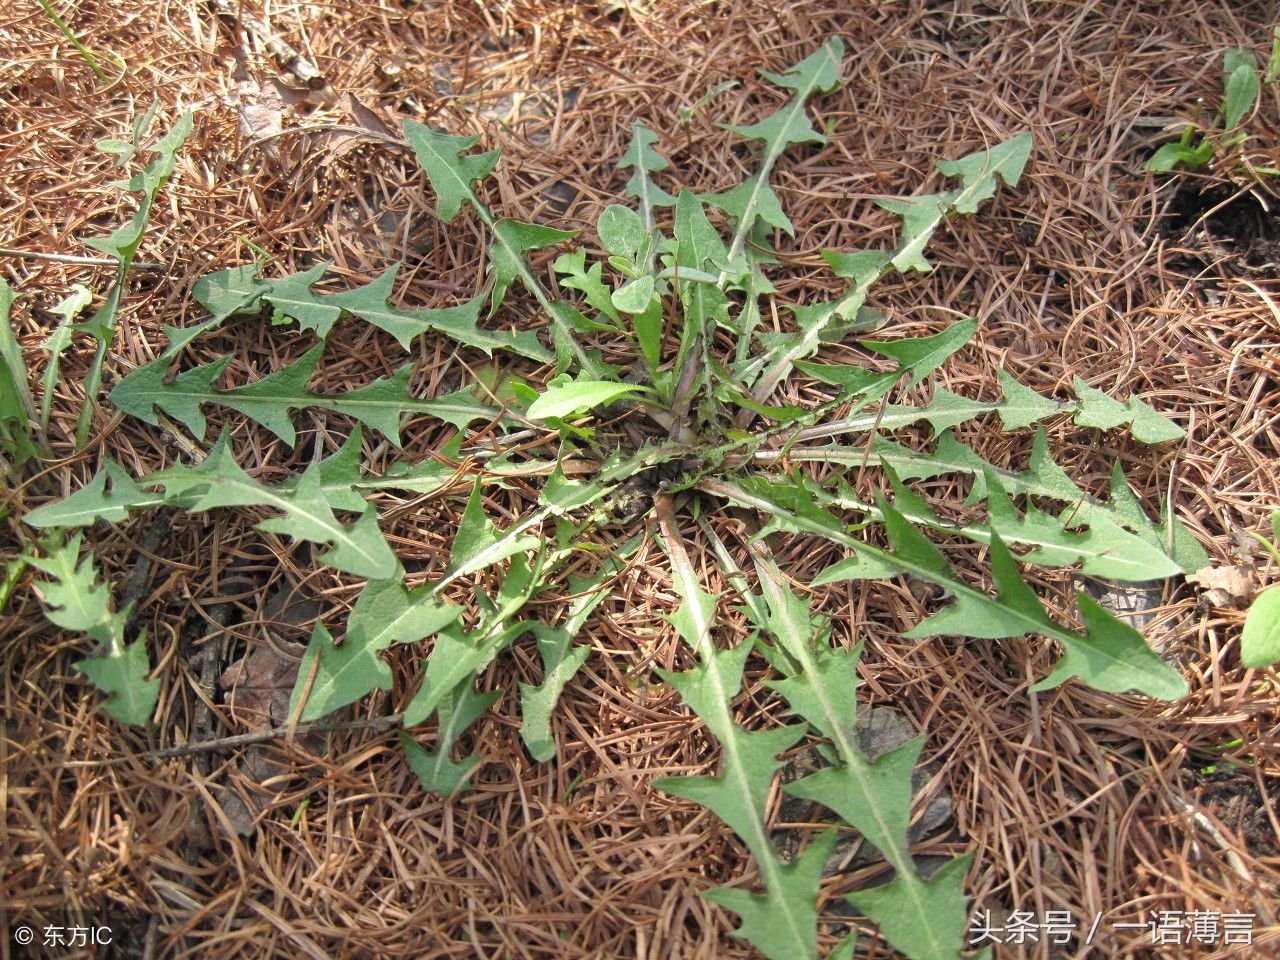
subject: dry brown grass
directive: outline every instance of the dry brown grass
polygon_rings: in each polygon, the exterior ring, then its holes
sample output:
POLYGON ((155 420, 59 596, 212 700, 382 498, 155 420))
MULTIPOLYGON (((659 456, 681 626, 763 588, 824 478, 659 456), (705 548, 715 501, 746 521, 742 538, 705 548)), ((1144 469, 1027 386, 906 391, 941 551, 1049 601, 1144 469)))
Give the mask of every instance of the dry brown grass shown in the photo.
MULTIPOLYGON (((982 318, 978 342, 945 369, 948 387, 991 397, 997 362, 1042 392, 1060 391, 1072 376, 1177 413, 1191 436, 1168 451, 1060 427, 1051 439, 1069 471, 1098 491, 1117 457, 1150 507, 1171 487, 1179 513, 1220 562, 1237 530, 1260 530, 1279 501, 1280 289, 1274 274, 1218 263, 1190 268, 1158 225, 1176 183, 1142 174, 1142 159, 1169 134, 1141 123, 1218 96, 1217 52, 1265 42, 1276 10, 1263 3, 1111 4, 1074 0, 1000 14, 982 3, 556 3, 552 1, 252 4, 276 32, 317 64, 334 94, 354 94, 391 121, 410 116, 505 148, 493 199, 505 215, 585 228, 625 181, 613 167, 635 118, 651 123, 684 184, 704 191, 736 183, 750 157, 714 120, 749 121, 779 98, 754 73, 787 65, 830 34, 846 38, 848 83, 816 108, 834 127, 830 145, 783 160, 776 180, 799 235, 783 245, 783 301, 819 296, 825 283, 817 250, 889 245, 892 223, 867 200, 936 183, 931 162, 1031 128, 1037 141, 1024 183, 938 240, 933 274, 891 284, 876 296, 895 336, 930 332, 958 311, 982 318), (676 110, 726 78, 740 84, 680 130, 676 110)), ((743 849, 709 813, 649 789, 652 775, 703 769, 715 756, 670 690, 632 682, 681 655, 658 615, 675 605, 658 547, 646 544, 592 624, 593 655, 560 704, 558 761, 532 765, 519 743, 516 698, 509 693, 466 739, 487 757, 468 794, 451 803, 423 794, 389 733, 335 732, 324 751, 272 747, 290 772, 273 782, 252 837, 228 839, 216 788, 239 780, 238 754, 150 761, 144 751, 189 740, 200 694, 190 661, 193 645, 224 642, 230 660, 270 639, 304 640, 318 607, 264 602, 280 586, 320 599, 336 625, 358 589, 241 516, 175 516, 138 604, 163 686, 156 724, 143 733, 111 723, 71 666, 84 645, 47 627, 24 584, 0 621, 0 676, 4 685, 0 926, 109 919, 130 938, 125 956, 462 958, 748 958, 726 915, 697 894, 749 871, 743 849)), ((1050 657, 1039 641, 902 641, 920 602, 896 583, 827 589, 840 640, 865 640, 865 695, 906 715, 930 735, 925 757, 941 765, 926 791, 951 790, 956 828, 921 852, 977 853, 968 886, 979 908, 1104 915, 1099 947, 1060 956, 1126 957, 1273 956, 1280 951, 1277 678, 1238 667, 1239 611, 1200 608, 1189 586, 1171 585, 1147 635, 1191 678, 1192 696, 1172 706, 1068 687, 1030 696, 1050 657), (1165 952, 1107 930, 1158 910, 1258 913, 1255 947, 1165 952), (1238 737, 1232 774, 1201 775, 1219 745, 1238 737)), ((430 216, 432 197, 403 150, 312 128, 353 122, 343 102, 283 112, 284 135, 259 145, 237 128, 233 42, 263 81, 279 72, 256 44, 197 0, 77 3, 69 19, 91 47, 125 57, 127 73, 101 85, 29 0, 12 0, 0 15, 6 58, 0 90, 0 198, 5 246, 72 254, 127 215, 95 139, 120 135, 154 95, 168 118, 194 105, 198 122, 138 255, 167 269, 132 282, 106 382, 156 355, 162 325, 195 322, 189 287, 199 275, 269 250, 280 273, 326 258, 353 283, 404 257, 403 302, 438 306, 475 287, 483 267, 478 223, 466 216, 445 231, 430 216)), ((91 446, 77 454, 72 442, 88 348, 83 337, 67 358, 44 471, 6 494, 7 537, 16 545, 20 512, 79 487, 108 456, 140 472, 181 456, 171 438, 101 406, 91 446)), ((22 297, 15 328, 37 365, 51 306, 77 281, 103 290, 110 271, 9 258, 2 267, 22 297)), ((309 338, 242 321, 195 345, 200 361, 234 351, 233 377, 249 378, 303 352, 309 338)), ((303 416, 297 452, 243 423, 234 427, 241 463, 273 478, 343 439, 341 422, 303 416)), ((459 504, 439 499, 400 516, 389 533, 411 571, 442 564, 459 504)), ((389 338, 350 322, 325 351, 327 381, 366 381, 403 361, 389 338)), ((428 337, 415 346, 424 392, 452 388, 476 358, 428 337)), ((89 533, 111 577, 127 577, 152 517, 89 533)), ((396 653, 396 689, 348 711, 369 717, 401 708, 418 680, 413 656, 396 653)), ((520 645, 482 678, 485 689, 539 679, 535 651, 520 645)), ((1021 463, 1029 440, 972 430, 967 437, 996 462, 1021 463)), ((404 432, 406 455, 419 460, 447 431, 418 422, 404 432)), ((1275 165, 1276 99, 1269 91, 1254 128, 1275 165)), ((802 579, 834 557, 806 543, 787 558, 802 579)), ((223 703, 211 703, 215 734, 246 729, 223 703)), ((877 879, 875 866, 832 882, 829 896, 877 879)), ((758 723, 764 697, 755 672, 742 709, 758 723)), ((1044 588, 1070 616, 1063 584, 1047 576, 1044 588)), ((516 489, 494 502, 518 513, 525 501, 516 489)), ((860 956, 890 956, 870 933, 860 956)), ((745 631, 726 609, 726 643, 745 631)), ((370 450, 375 469, 394 452, 370 450)))

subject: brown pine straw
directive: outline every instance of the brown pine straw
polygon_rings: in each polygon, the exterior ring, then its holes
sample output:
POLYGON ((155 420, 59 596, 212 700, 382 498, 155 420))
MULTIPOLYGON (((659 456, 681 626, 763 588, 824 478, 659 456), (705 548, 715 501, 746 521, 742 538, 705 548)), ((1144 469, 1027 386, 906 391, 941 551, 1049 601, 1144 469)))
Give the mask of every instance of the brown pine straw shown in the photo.
MULTIPOLYGON (((505 150, 486 195, 501 215, 585 229, 626 182, 614 166, 635 119, 651 124, 677 171, 663 185, 724 190, 751 170, 751 150, 714 122, 750 123, 783 101, 755 72, 782 69, 834 34, 846 39, 848 84, 814 105, 832 141, 783 158, 775 182, 798 235, 778 238, 780 303, 810 302, 836 289, 818 250, 891 246, 895 226, 870 197, 940 189, 932 165, 1030 128, 1036 143, 1023 185, 941 231, 930 254, 936 271, 890 282, 872 298, 888 317, 884 338, 929 334, 960 314, 981 318, 979 337, 940 372, 949 390, 993 399, 997 364, 1044 393, 1065 398, 1073 374, 1123 398, 1135 393, 1188 426, 1188 441, 1151 450, 1125 436, 1053 425, 1050 445, 1077 482, 1100 494, 1117 459, 1153 512, 1164 494, 1219 564, 1240 531, 1263 530, 1280 497, 1277 475, 1280 319, 1277 271, 1160 231, 1162 214, 1184 178, 1152 178, 1140 166, 1203 98, 1217 105, 1222 49, 1247 44, 1265 61, 1272 18, 1263 3, 1037 4, 642 2, 244 3, 245 11, 318 67, 334 97, 284 109, 274 156, 237 124, 233 42, 264 86, 277 74, 262 37, 237 34, 198 0, 62 3, 72 28, 108 64, 113 53, 129 65, 118 83, 103 87, 31 0, 12 0, 0 14, 5 61, 0 96, 2 246, 74 257, 132 213, 96 140, 126 135, 130 119, 158 97, 163 124, 193 106, 197 122, 138 254, 168 271, 131 280, 106 385, 163 349, 161 326, 201 320, 189 289, 201 274, 269 252, 268 277, 331 260, 338 290, 403 259, 398 296, 405 305, 444 306, 468 296, 484 278, 483 234, 471 214, 445 228, 432 217, 434 199, 406 151, 338 129, 362 125, 344 100, 351 93, 395 127, 408 116, 505 150), (677 111, 726 79, 738 84, 680 126, 677 111)), ((131 957, 749 958, 727 914, 698 896, 714 884, 756 882, 744 849, 709 812, 651 789, 653 776, 714 771, 715 745, 650 669, 691 663, 661 615, 676 605, 659 546, 646 543, 586 629, 594 652, 555 713, 558 759, 535 765, 519 743, 516 684, 542 678, 534 645, 524 640, 483 674, 480 687, 508 692, 462 741, 485 757, 469 792, 451 801, 424 795, 390 731, 335 730, 320 750, 280 742, 268 752, 286 768, 262 788, 246 783, 238 753, 150 760, 148 751, 189 742, 200 699, 194 649, 224 643, 228 662, 274 640, 305 641, 317 612, 337 631, 359 589, 283 538, 253 530, 253 511, 176 516, 136 606, 163 690, 154 725, 143 732, 113 723, 73 665, 89 648, 45 623, 25 576, 0 623, 5 712, 0 748, 0 956, 8 956, 15 924, 110 923, 131 957), (264 804, 247 839, 227 830, 220 786, 258 795, 264 804)), ((899 711, 929 735, 924 760, 939 764, 921 799, 950 791, 955 824, 917 853, 976 856, 965 889, 994 917, 1069 909, 1083 931, 1103 915, 1093 949, 1005 945, 998 957, 1265 957, 1280 954, 1277 674, 1239 667, 1240 609, 1199 606, 1192 587, 1172 581, 1145 635, 1189 677, 1191 697, 1173 705, 1067 687, 1030 695, 1054 656, 1043 641, 902 640, 934 598, 898 581, 825 587, 814 596, 843 645, 865 640, 863 700, 899 711), (1254 945, 1153 947, 1143 931, 1112 931, 1154 911, 1257 913, 1254 945)), ((99 407, 93 443, 77 454, 72 440, 91 343, 78 336, 56 393, 45 469, 4 493, 7 552, 32 535, 14 517, 80 487, 110 458, 139 474, 186 458, 193 442, 99 407)), ((103 292, 112 270, 40 259, 0 259, 20 298, 13 323, 37 378, 53 305, 77 282, 103 292)), ((220 409, 210 411, 210 438, 227 426, 246 470, 273 483, 338 445, 350 427, 341 417, 302 411, 295 449, 220 409)), ((440 496, 397 514, 407 499, 377 500, 413 583, 443 569, 462 501, 440 496)), ((233 353, 230 380, 247 383, 306 351, 311 336, 242 319, 192 345, 186 365, 233 353)), ((325 349, 323 389, 366 383, 406 359, 389 336, 345 320, 325 349)), ((432 397, 494 367, 540 380, 549 372, 426 337, 414 344, 415 388, 432 397)), ((85 533, 113 583, 127 580, 150 517, 85 533)), ((396 687, 340 714, 355 720, 400 711, 419 683, 421 649, 391 651, 396 687)), ((452 430, 425 419, 407 425, 402 453, 371 436, 364 449, 371 470, 436 449, 452 430)), ((1023 467, 1031 439, 979 422, 959 432, 993 463, 1023 467)), ((1246 146, 1253 164, 1277 166, 1277 94, 1265 88, 1246 146)), ((806 583, 839 552, 812 540, 780 539, 773 549, 791 575, 806 583)), ((840 893, 887 879, 874 863, 824 885, 823 950, 847 927, 834 912, 840 893)), ((753 659, 739 717, 754 728, 786 721, 753 659)), ((1075 616, 1066 575, 1034 573, 1056 616, 1075 616)), ((686 522, 687 545, 713 592, 728 588, 698 532, 686 522)), ((536 480, 489 495, 496 518, 524 513, 536 480)), ((255 729, 219 696, 207 703, 217 737, 255 729)), ((718 644, 743 640, 747 627, 725 599, 718 644)), ((928 487, 936 502, 957 510, 966 485, 944 479, 928 487)), ((979 578, 982 550, 955 544, 949 555, 979 578)), ((868 927, 858 956, 894 956, 868 927)), ((540 324, 527 297, 501 323, 540 324)), ((828 362, 866 359, 849 344, 823 349, 828 362)), ((741 531, 728 513, 712 519, 736 550, 741 531)), ((823 390, 797 380, 789 399, 816 402, 823 390)), ((548 623, 563 615, 563 597, 535 605, 548 623)), ((1236 176, 1226 160, 1202 178, 1210 186, 1236 176)))

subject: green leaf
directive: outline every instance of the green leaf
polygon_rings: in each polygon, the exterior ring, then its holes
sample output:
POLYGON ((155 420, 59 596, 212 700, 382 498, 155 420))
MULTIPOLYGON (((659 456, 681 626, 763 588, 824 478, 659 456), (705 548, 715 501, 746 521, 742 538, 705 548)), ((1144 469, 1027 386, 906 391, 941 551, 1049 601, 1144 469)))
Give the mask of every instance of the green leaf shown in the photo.
POLYGON ((550 383, 547 388, 528 408, 525 415, 531 420, 544 420, 552 418, 563 418, 642 392, 645 388, 632 384, 583 379, 572 380, 563 375, 550 383))
POLYGON ((908 374, 907 383, 919 382, 935 370, 949 357, 971 340, 977 328, 977 321, 969 319, 953 322, 942 332, 933 336, 887 342, 860 341, 861 346, 897 361, 901 372, 908 374))
POLYGON ((305 680, 314 673, 314 680, 301 714, 302 722, 312 721, 359 699, 374 689, 391 690, 391 673, 389 667, 368 645, 345 643, 339 647, 334 645, 333 638, 322 623, 317 622, 298 671, 299 681, 292 694, 289 711, 291 716, 295 715, 305 680))
POLYGON ((541 289, 529 268, 525 255, 528 251, 546 248, 572 238, 576 233, 509 219, 494 222, 492 229, 493 238, 489 251, 494 281, 494 285, 490 300, 490 316, 494 313, 503 301, 510 286, 517 278, 530 292, 540 293, 541 289))
POLYGON ((1262 591, 1254 600, 1247 614, 1241 638, 1241 662, 1248 668, 1266 668, 1280 662, 1280 584, 1262 591))
POLYGON ((50 309, 50 313, 58 315, 62 318, 42 346, 51 354, 41 380, 42 388, 39 419, 42 430, 48 430, 51 414, 53 395, 59 379, 61 356, 71 344, 74 319, 92 303, 92 294, 83 284, 74 284, 72 288, 72 293, 50 309))
POLYGON ((166 499, 189 492, 198 494, 189 509, 200 512, 216 507, 260 505, 279 509, 285 516, 260 521, 259 528, 318 543, 332 543, 332 549, 320 558, 336 568, 355 575, 378 579, 391 578, 397 567, 397 561, 378 528, 374 509, 370 504, 355 525, 348 528, 337 521, 321 489, 318 465, 313 462, 296 482, 272 488, 251 478, 236 464, 224 437, 201 464, 194 468, 178 465, 150 475, 145 481, 148 485, 165 487, 166 499))
POLYGON ((499 562, 513 555, 537 548, 541 541, 536 537, 523 535, 523 530, 528 529, 528 522, 515 524, 505 533, 499 533, 484 511, 480 480, 477 476, 454 538, 446 577, 463 575, 459 571, 474 572, 499 562))
POLYGON ((35 528, 61 528, 87 526, 101 519, 113 522, 123 521, 132 509, 161 504, 164 499, 161 495, 146 492, 139 487, 127 472, 112 461, 107 461, 103 469, 84 487, 62 500, 51 502, 24 515, 23 522, 35 528))
MULTIPOLYGON (((107 698, 102 705, 104 710, 121 723, 140 726, 148 724, 158 699, 160 683, 159 679, 147 679, 150 668, 145 642, 145 631, 141 631, 137 640, 130 644, 124 643, 122 635, 116 643, 105 646, 101 654, 78 661, 74 664, 107 698)), ((116 635, 122 634, 124 614, 116 614, 108 628, 116 635)))
POLYGON ((760 174, 758 173, 727 191, 710 194, 699 194, 698 199, 705 203, 723 211, 739 223, 745 222, 752 213, 770 227, 780 229, 794 237, 794 226, 786 215, 776 194, 768 183, 760 184, 760 174))
POLYGON ((118 408, 149 423, 157 424, 156 408, 184 424, 198 438, 204 438, 206 427, 202 406, 214 403, 243 413, 292 446, 296 438, 291 411, 311 407, 348 415, 364 425, 382 432, 398 446, 400 420, 405 414, 424 413, 461 427, 480 419, 497 419, 501 411, 479 402, 463 390, 431 401, 415 397, 408 386, 413 364, 405 364, 391 378, 382 378, 346 394, 330 395, 311 393, 307 388, 324 348, 319 343, 296 361, 254 383, 223 392, 211 389, 231 360, 230 356, 180 374, 169 385, 163 381, 169 363, 164 358, 139 368, 118 382, 109 397, 118 408))
POLYGON ((658 207, 673 206, 676 199, 656 185, 648 174, 669 169, 670 164, 651 147, 658 141, 658 136, 639 121, 633 124, 632 138, 626 151, 616 165, 621 169, 634 169, 625 190, 626 196, 640 200, 640 214, 646 229, 653 229, 653 210, 658 207))
POLYGON ((439 720, 436 750, 428 752, 411 739, 408 734, 401 732, 400 741, 412 769, 426 790, 446 796, 452 796, 461 791, 467 779, 480 762, 480 757, 474 756, 455 762, 451 756, 453 746, 459 735, 500 698, 501 691, 478 694, 472 682, 467 682, 442 699, 439 708, 439 720))
MULTIPOLYGON (((603 264, 596 262, 588 270, 585 266, 586 249, 581 248, 571 253, 562 254, 553 264, 553 269, 558 273, 567 275, 558 281, 565 289, 575 289, 584 293, 586 302, 616 324, 621 322, 621 317, 612 303, 611 292, 602 279, 603 264)), ((595 323, 596 328, 604 330, 614 329, 609 324, 595 323)))
POLYGON ((906 634, 915 637, 945 634, 992 638, 1037 634, 1061 642, 1065 653, 1049 677, 1032 688, 1045 689, 1076 675, 1096 689, 1118 692, 1134 689, 1158 699, 1177 699, 1186 695, 1187 684, 1180 674, 1148 647, 1138 632, 1107 614, 1082 595, 1080 604, 1087 630, 1083 634, 1058 625, 1049 619, 1032 590, 1021 580, 1010 555, 997 535, 991 539, 992 576, 998 596, 992 597, 955 576, 942 553, 881 497, 878 502, 893 549, 884 551, 845 533, 840 522, 815 504, 810 493, 793 483, 775 484, 760 478, 749 478, 738 483, 704 482, 703 489, 767 512, 772 527, 820 535, 863 555, 899 566, 900 570, 942 587, 957 600, 906 634))
POLYGON ((700 587, 682 544, 666 544, 673 561, 674 585, 683 602, 670 620, 687 643, 699 655, 700 666, 683 674, 659 670, 722 745, 722 769, 720 775, 657 779, 654 787, 704 805, 736 831, 756 860, 766 892, 762 903, 741 892, 713 895, 735 911, 743 907, 741 933, 772 960, 816 960, 816 903, 806 896, 808 878, 813 863, 788 873, 777 857, 765 824, 765 802, 774 774, 782 764, 775 758, 803 736, 803 725, 749 732, 736 724, 730 702, 740 689, 744 665, 753 644, 746 642, 731 650, 716 651, 711 644, 714 598, 700 587), (766 932, 759 922, 765 908, 771 912, 772 927, 766 932))
POLYGON ((674 234, 676 238, 676 264, 700 270, 708 263, 720 270, 730 270, 728 252, 719 234, 708 220, 702 202, 690 191, 682 188, 676 203, 674 234))
POLYGON ((0 447, 8 451, 13 458, 15 466, 20 466, 28 460, 39 456, 39 447, 31 440, 29 421, 35 419, 35 410, 31 399, 25 366, 20 347, 10 325, 10 312, 14 297, 7 282, 0 277, 0 447))
POLYGON ((810 943, 797 944, 794 929, 779 920, 795 917, 799 923, 817 923, 816 901, 824 870, 834 848, 835 831, 827 830, 819 834, 795 860, 777 868, 778 887, 767 889, 763 895, 736 888, 722 887, 704 892, 705 898, 740 915, 742 922, 734 933, 750 942, 767 957, 776 959, 802 957, 807 955, 816 957, 816 947, 809 951, 810 943))
POLYGON ((413 149, 420 165, 426 174, 437 197, 437 214, 444 223, 451 223, 459 213, 464 202, 468 202, 479 211, 487 213, 487 209, 477 197, 471 185, 474 181, 486 179, 491 173, 500 155, 498 150, 467 156, 461 155, 479 142, 480 136, 463 137, 453 136, 432 129, 416 121, 406 120, 404 124, 405 138, 413 149))
POLYGON ((646 228, 640 217, 628 207, 611 203, 602 213, 596 226, 602 244, 610 254, 627 257, 633 257, 639 249, 645 238, 646 228))
POLYGON ((47 545, 48 557, 28 555, 27 562, 51 578, 36 585, 50 621, 63 629, 81 632, 98 641, 99 648, 96 654, 74 664, 98 689, 108 695, 102 707, 121 723, 140 725, 148 723, 158 698, 159 680, 147 679, 150 668, 145 645, 145 630, 133 644, 126 643, 124 632, 127 613, 110 611, 110 591, 106 584, 100 583, 92 556, 79 557, 82 538, 78 533, 67 543, 47 545))
POLYGON ((110 591, 106 584, 98 582, 96 566, 90 553, 80 557, 82 535, 76 534, 70 541, 63 545, 49 549, 49 557, 30 555, 27 562, 54 579, 37 584, 44 605, 46 617, 57 626, 67 630, 86 632, 99 628, 110 619, 110 591))
POLYGON ((1225 83, 1223 107, 1223 131, 1229 133, 1237 127, 1247 114, 1251 112, 1258 98, 1259 86, 1257 70, 1250 53, 1247 59, 1227 60, 1229 74, 1225 83))
POLYGON ((1079 407, 1074 416, 1074 422, 1079 426, 1107 430, 1124 425, 1129 425, 1135 438, 1144 443, 1151 444, 1181 439, 1186 436, 1184 431, 1136 397, 1130 399, 1127 406, 1111 398, 1101 391, 1090 386, 1078 376, 1073 381, 1073 387, 1080 400, 1079 407))
POLYGON ((541 762, 551 760, 557 753, 550 726, 550 716, 564 689, 589 656, 592 648, 585 645, 574 648, 572 644, 591 614, 609 595, 602 586, 621 570, 624 561, 638 549, 642 539, 638 537, 627 542, 605 560, 593 576, 588 578, 568 577, 568 591, 575 598, 570 602, 564 623, 557 628, 538 623, 531 627, 537 639, 537 647, 544 669, 544 681, 539 685, 520 684, 521 706, 521 736, 531 756, 541 762))
POLYGON ((158 192, 169 179, 176 165, 176 153, 193 130, 192 114, 188 112, 182 115, 168 133, 147 151, 159 154, 144 169, 122 186, 139 194, 138 207, 132 220, 105 238, 85 241, 87 246, 114 256, 118 262, 115 280, 104 302, 87 322, 75 325, 74 330, 91 334, 97 342, 97 347, 83 382, 86 401, 82 407, 76 430, 77 447, 83 447, 87 440, 102 379, 102 368, 114 338, 118 312, 125 283, 158 192))
POLYGON ((611 294, 611 301, 614 307, 620 312, 632 315, 643 314, 649 309, 654 295, 654 278, 650 275, 646 275, 628 282, 611 294))

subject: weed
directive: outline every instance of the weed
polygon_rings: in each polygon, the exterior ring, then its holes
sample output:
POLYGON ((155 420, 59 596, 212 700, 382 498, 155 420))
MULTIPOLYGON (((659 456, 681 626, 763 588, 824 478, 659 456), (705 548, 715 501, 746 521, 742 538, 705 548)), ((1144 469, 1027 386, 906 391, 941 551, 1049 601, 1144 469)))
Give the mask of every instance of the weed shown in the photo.
MULTIPOLYGON (((923 339, 862 340, 867 365, 819 362, 822 346, 876 326, 867 296, 884 276, 932 270, 925 251, 939 227, 1018 184, 1033 147, 1029 133, 937 166, 956 186, 934 194, 877 201, 902 222, 896 247, 822 254, 846 290, 826 301, 788 308, 775 299, 773 237, 794 231, 770 182, 773 169, 791 147, 827 142, 809 118, 809 100, 839 86, 843 44, 835 39, 784 73, 762 75, 791 95, 781 108, 753 125, 728 127, 758 148, 757 171, 742 184, 714 196, 664 190, 654 178, 668 169, 653 132, 638 124, 620 166, 631 171, 624 204, 609 205, 596 224, 603 260, 581 247, 554 260, 560 290, 545 288, 527 254, 569 241, 571 233, 494 215, 475 187, 492 175, 500 153, 411 121, 404 128, 447 225, 468 208, 488 229, 490 288, 462 304, 428 311, 390 306, 395 269, 347 293, 315 293, 326 266, 271 280, 254 263, 205 276, 194 293, 211 316, 186 330, 168 329, 169 349, 118 382, 109 397, 119 409, 154 425, 162 412, 204 441, 206 406, 228 407, 293 445, 296 409, 327 410, 357 422, 342 449, 275 486, 247 476, 224 433, 202 461, 136 477, 111 462, 84 488, 23 518, 31 528, 78 528, 163 504, 195 511, 256 506, 276 512, 257 526, 327 546, 321 560, 366 582, 339 641, 317 622, 293 692, 292 717, 312 721, 395 683, 384 650, 434 638, 421 686, 404 709, 401 740, 409 763, 429 791, 460 792, 482 758, 454 756, 457 739, 502 693, 476 689, 477 674, 526 634, 534 637, 544 682, 519 687, 523 741, 536 761, 555 758, 554 705, 591 653, 578 637, 649 528, 657 528, 680 604, 669 619, 697 666, 661 673, 722 747, 718 775, 662 778, 655 787, 709 808, 742 839, 758 871, 760 892, 731 886, 706 893, 742 920, 737 932, 770 958, 817 958, 817 898, 836 830, 819 831, 795 860, 784 860, 774 845, 765 804, 784 752, 811 736, 828 765, 783 789, 822 804, 879 849, 895 871, 892 881, 847 897, 895 947, 914 958, 959 958, 965 939, 964 856, 925 879, 910 856, 911 776, 925 740, 920 736, 873 761, 861 752, 855 728, 860 653, 833 640, 830 615, 815 609, 773 557, 779 540, 796 536, 828 539, 846 552, 812 584, 906 576, 935 585, 953 599, 905 635, 1004 638, 1035 634, 1056 642, 1063 654, 1035 691, 1077 678, 1097 689, 1181 698, 1186 682, 1135 631, 1080 594, 1081 629, 1055 622, 1019 572, 1019 564, 1077 565, 1098 576, 1138 581, 1204 567, 1205 555, 1173 516, 1149 520, 1116 466, 1109 500, 1089 496, 1051 459, 1043 422, 1066 417, 1081 429, 1126 429, 1142 443, 1175 442, 1183 431, 1135 397, 1121 403, 1077 380, 1073 401, 1046 400, 1000 370, 1001 401, 981 403, 936 387, 925 405, 891 403, 894 394, 926 380, 976 333, 977 321, 962 319, 923 339), (253 384, 219 390, 229 358, 169 375, 187 343, 233 317, 265 311, 322 341, 344 315, 388 331, 406 350, 419 335, 442 334, 468 346, 556 365, 542 388, 513 377, 496 393, 468 390, 424 401, 409 388, 412 366, 343 394, 308 389, 325 344, 253 384), (449 493, 467 471, 474 473, 446 567, 412 588, 366 497, 379 490, 449 493), (458 429, 437 458, 371 475, 360 466, 361 430, 375 430, 397 447, 404 415, 433 415, 458 429), (731 649, 718 640, 718 599, 701 579, 680 516, 692 518, 744 606, 754 636, 731 649), (986 463, 950 430, 993 413, 1004 431, 1037 430, 1026 470, 986 463), (775 670, 768 683, 792 713, 787 726, 738 715, 744 667, 758 650, 775 670), (512 475, 545 478, 536 503, 502 530, 485 513, 485 488, 512 475), (970 479, 970 505, 985 504, 986 520, 952 521, 908 483, 956 473, 970 479), (550 350, 534 335, 485 328, 517 285, 534 297, 548 324, 550 350), (988 553, 994 594, 963 579, 924 530, 978 542, 988 553), (736 551, 706 519, 725 504, 753 513, 736 551), (777 393, 795 375, 827 392, 825 401, 806 408, 778 400, 777 393), (573 598, 558 623, 536 620, 531 601, 559 585, 573 598), (929 424, 937 441, 924 450, 901 445, 886 434, 912 424, 929 424), (594 546, 591 531, 623 522, 632 534, 616 551, 594 546), (764 308, 790 309, 795 329, 776 333, 763 325, 764 308), (884 488, 868 497, 845 475, 878 469, 884 488), (596 344, 604 337, 635 359, 628 370, 612 365, 596 344), (464 434, 478 420, 500 436, 464 447, 464 434), (435 717, 431 750, 409 731, 435 717), (718 209, 733 229, 723 237, 707 210, 718 209), (827 466, 822 483, 803 472, 809 462, 827 466), (559 445, 521 444, 533 432, 559 445)), ((54 578, 43 590, 55 622, 102 636, 117 621, 72 541, 31 562, 54 578), (93 602, 92 611, 70 617, 77 590, 93 602)), ((125 722, 144 722, 155 693, 136 650, 112 632, 103 640, 116 668, 89 673, 109 693, 135 686, 133 700, 114 711, 125 722)), ((143 189, 163 181, 181 137, 173 134, 143 189)), ((126 271, 137 233, 111 244, 126 271)), ((95 319, 88 327, 107 343, 110 324, 95 319)), ((828 956, 852 957, 852 936, 828 956)))
MULTIPOLYGON (((1180 166, 1185 170, 1196 171, 1208 165, 1215 153, 1241 144, 1248 136, 1240 127, 1243 121, 1252 111, 1259 95, 1259 79, 1256 61, 1252 52, 1244 49, 1226 50, 1223 61, 1223 96, 1221 108, 1206 132, 1198 132, 1196 124, 1186 125, 1179 140, 1162 145, 1146 162, 1144 169, 1167 174, 1180 166), (1192 143, 1199 133, 1198 141, 1192 143)), ((1269 83, 1277 54, 1274 50, 1268 70, 1269 83)), ((1258 173, 1273 173, 1268 169, 1257 169, 1258 173)), ((1280 32, 1276 42, 1280 45, 1280 32)))

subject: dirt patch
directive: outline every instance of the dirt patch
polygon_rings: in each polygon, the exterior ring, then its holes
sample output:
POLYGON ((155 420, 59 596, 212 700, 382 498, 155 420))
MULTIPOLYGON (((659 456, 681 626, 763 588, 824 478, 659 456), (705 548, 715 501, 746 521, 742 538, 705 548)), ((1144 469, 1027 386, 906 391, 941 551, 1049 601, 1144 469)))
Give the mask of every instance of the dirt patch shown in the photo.
POLYGON ((1280 268, 1280 196, 1270 195, 1257 185, 1243 187, 1188 177, 1178 186, 1167 206, 1168 213, 1161 225, 1161 235, 1185 251, 1186 262, 1198 261, 1201 265, 1211 264, 1228 274, 1264 274, 1274 276, 1280 268))

